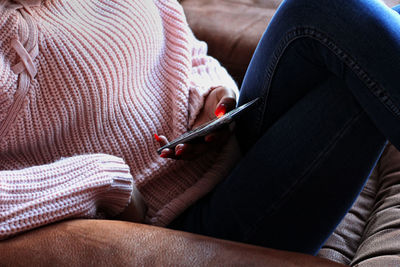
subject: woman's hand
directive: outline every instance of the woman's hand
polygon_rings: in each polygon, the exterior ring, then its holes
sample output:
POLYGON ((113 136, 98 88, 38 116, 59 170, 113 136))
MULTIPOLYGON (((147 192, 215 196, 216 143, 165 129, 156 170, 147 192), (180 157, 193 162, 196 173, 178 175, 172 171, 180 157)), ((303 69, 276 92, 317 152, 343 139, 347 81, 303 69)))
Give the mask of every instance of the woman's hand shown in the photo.
MULTIPOLYGON (((236 96, 234 90, 220 86, 213 89, 206 98, 203 108, 197 117, 193 126, 194 129, 207 122, 221 116, 235 108, 236 104, 236 96)), ((207 151, 220 148, 228 139, 228 138, 231 133, 228 127, 209 134, 204 137, 204 142, 193 144, 184 143, 186 144, 179 144, 173 149, 163 149, 160 156, 165 158, 184 159, 186 160, 195 158, 207 151)), ((165 136, 155 136, 161 147, 169 142, 165 136)))

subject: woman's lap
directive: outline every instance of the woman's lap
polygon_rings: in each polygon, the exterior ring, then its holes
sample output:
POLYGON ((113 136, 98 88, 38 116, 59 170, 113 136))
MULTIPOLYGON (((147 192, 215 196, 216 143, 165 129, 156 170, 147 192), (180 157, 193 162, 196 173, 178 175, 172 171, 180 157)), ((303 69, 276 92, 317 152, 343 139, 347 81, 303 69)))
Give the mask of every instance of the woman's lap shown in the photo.
POLYGON ((380 154, 386 142, 385 136, 395 144, 400 144, 400 124, 394 124, 397 120, 398 92, 392 82, 395 78, 393 67, 400 74, 399 65, 386 66, 387 61, 400 62, 400 43, 396 46, 395 42, 400 36, 384 26, 390 21, 400 24, 400 19, 374 0, 357 1, 303 0, 288 0, 280 7, 257 48, 241 89, 240 104, 261 95, 261 105, 241 118, 237 124, 239 142, 246 153, 244 157, 228 178, 207 195, 192 206, 173 223, 174 228, 222 238, 282 249, 311 253, 316 253, 320 246, 333 230, 357 196, 380 154), (376 41, 365 44, 365 40, 381 40, 384 44, 376 45, 376 41), (386 51, 375 56, 375 46, 386 51), (397 49, 399 53, 394 55, 388 53, 389 49, 397 49), (379 24, 361 28, 362 23, 373 23, 379 24), (352 28, 342 30, 340 23, 352 28), (307 12, 319 12, 305 18, 307 12), (330 16, 335 17, 338 23, 332 23, 330 16), (355 19, 358 10, 361 18, 355 19))

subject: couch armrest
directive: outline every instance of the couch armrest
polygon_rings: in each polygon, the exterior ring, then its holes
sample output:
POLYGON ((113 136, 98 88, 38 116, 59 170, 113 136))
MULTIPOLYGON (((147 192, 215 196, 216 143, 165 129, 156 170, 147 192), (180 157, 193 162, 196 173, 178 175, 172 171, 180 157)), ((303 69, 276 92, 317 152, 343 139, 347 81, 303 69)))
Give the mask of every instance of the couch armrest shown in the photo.
POLYGON ((103 220, 71 220, 55 224, 35 230, 8 240, 0 241, 0 261, 3 266, 136 266, 224 266, 228 265, 255 266, 343 266, 333 262, 316 257, 294 253, 280 251, 206 237, 188 233, 140 224, 119 221, 103 220))

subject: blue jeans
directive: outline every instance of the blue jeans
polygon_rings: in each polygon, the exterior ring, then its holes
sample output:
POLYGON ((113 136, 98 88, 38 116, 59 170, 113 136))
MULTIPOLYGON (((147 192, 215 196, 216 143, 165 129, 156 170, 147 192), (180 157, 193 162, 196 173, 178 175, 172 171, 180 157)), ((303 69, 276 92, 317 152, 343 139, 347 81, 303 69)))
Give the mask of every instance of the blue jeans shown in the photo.
POLYGON ((239 105, 260 96, 260 105, 240 118, 236 128, 238 140, 245 155, 227 178, 208 194, 193 205, 171 224, 171 228, 274 248, 315 254, 349 209, 362 188, 388 140, 399 149, 400 139, 400 15, 377 0, 286 0, 281 4, 258 46, 246 74, 240 94, 239 105))

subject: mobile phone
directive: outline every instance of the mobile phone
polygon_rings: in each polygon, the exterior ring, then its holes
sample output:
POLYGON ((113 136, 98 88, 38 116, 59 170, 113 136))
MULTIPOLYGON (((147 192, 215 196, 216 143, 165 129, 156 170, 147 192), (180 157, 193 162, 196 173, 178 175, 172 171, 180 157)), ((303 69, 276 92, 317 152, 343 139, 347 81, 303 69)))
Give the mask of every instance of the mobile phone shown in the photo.
POLYGON ((161 147, 156 151, 160 154, 163 149, 169 148, 173 148, 177 145, 183 143, 190 143, 198 139, 207 135, 212 132, 217 130, 229 124, 237 118, 241 114, 252 107, 256 105, 259 99, 260 98, 255 98, 257 99, 252 100, 247 103, 240 106, 234 109, 220 117, 210 121, 194 129, 183 134, 165 145, 161 147))

